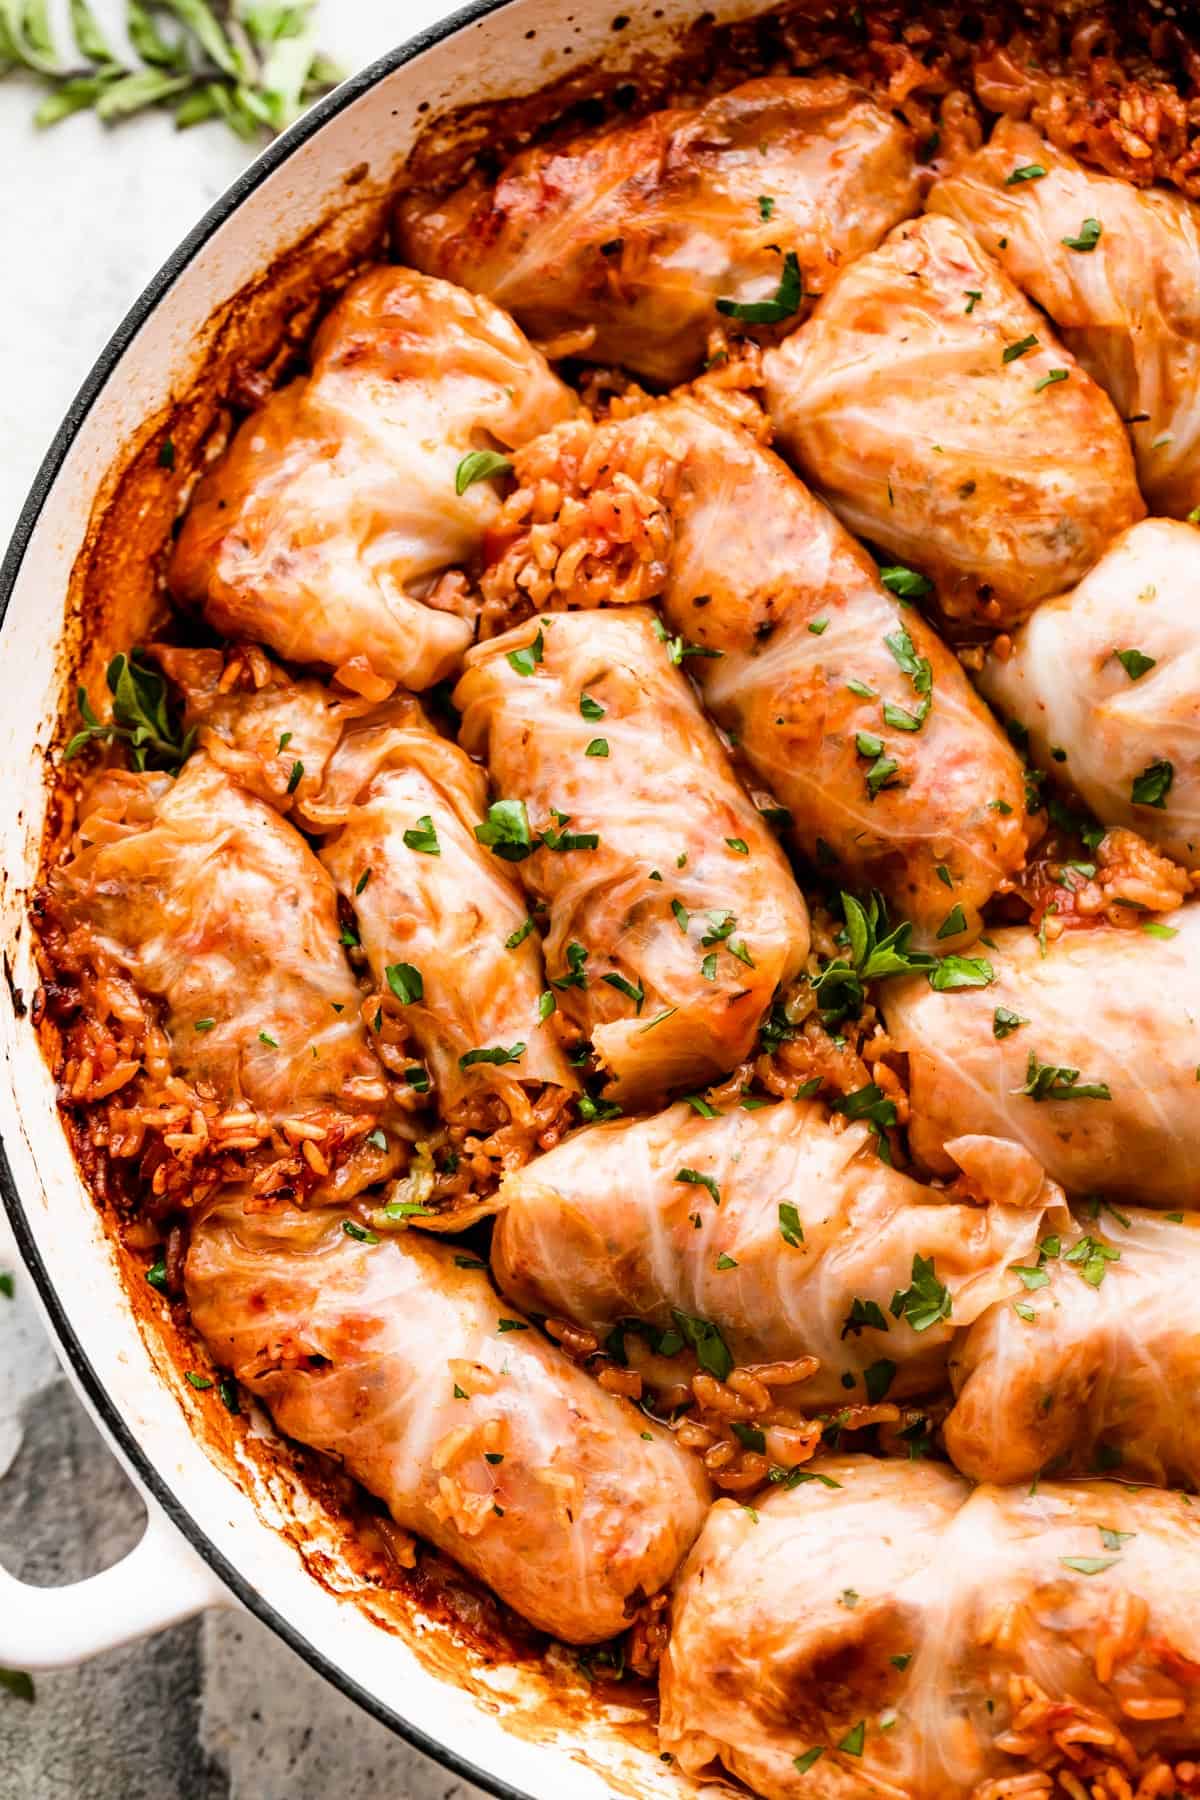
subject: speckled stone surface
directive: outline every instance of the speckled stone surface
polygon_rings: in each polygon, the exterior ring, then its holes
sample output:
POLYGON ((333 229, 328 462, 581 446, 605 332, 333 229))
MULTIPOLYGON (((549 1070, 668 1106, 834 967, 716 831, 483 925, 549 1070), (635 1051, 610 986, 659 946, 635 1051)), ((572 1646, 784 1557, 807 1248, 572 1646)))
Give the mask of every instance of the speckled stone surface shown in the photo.
MULTIPOLYGON (((38 1677, 33 1707, 0 1692, 0 1800, 383 1800, 472 1800, 477 1793, 414 1752, 347 1702, 255 1621, 225 1612, 210 1615, 70 1671, 38 1677)), ((167 119, 136 120, 109 134, 84 114, 41 136, 29 124, 36 93, 19 78, 0 83, 0 215, 5 253, 0 292, 0 546, 6 543, 29 484, 72 395, 130 303, 183 234, 245 164, 248 149, 217 125, 177 135, 167 119)), ((59 1584, 97 1571, 118 1559, 140 1534, 142 1508, 55 1364, 19 1271, 12 1302, 0 1295, 0 1563, 31 1583, 59 1584)), ((346 68, 358 67, 451 8, 437 0, 323 0, 322 41, 346 68)), ((0 1213, 0 1270, 15 1269, 14 1251, 0 1213)), ((109 0, 92 0, 107 22, 122 10, 109 0)))

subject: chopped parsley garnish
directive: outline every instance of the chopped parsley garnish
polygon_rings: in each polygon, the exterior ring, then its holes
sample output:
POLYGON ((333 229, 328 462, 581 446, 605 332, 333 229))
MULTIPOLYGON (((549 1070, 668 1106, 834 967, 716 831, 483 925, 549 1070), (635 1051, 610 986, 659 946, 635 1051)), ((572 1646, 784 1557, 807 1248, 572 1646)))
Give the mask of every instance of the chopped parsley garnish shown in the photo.
POLYGON ((731 1421, 730 1427, 734 1435, 744 1448, 763 1455, 766 1449, 765 1436, 761 1428, 739 1421, 731 1421))
POLYGON ((160 1256, 146 1272, 146 1282, 158 1291, 166 1293, 168 1289, 165 1259, 160 1256))
POLYGON ((531 676, 539 664, 543 662, 544 640, 543 632, 540 628, 530 644, 506 654, 506 659, 515 672, 523 676, 531 676))
POLYGON ((603 981, 614 988, 625 996, 634 1004, 636 1012, 640 1014, 645 997, 644 990, 640 982, 636 986, 618 973, 607 973, 601 977, 603 981))
POLYGON ((529 856, 534 848, 525 805, 522 800, 502 799, 489 805, 485 820, 474 828, 474 835, 479 842, 505 861, 519 861, 529 856))
POLYGON ((826 1746, 814 1746, 802 1754, 796 1756, 793 1760, 796 1772, 801 1775, 806 1774, 826 1752, 826 1746))
POLYGON ((964 310, 967 315, 972 314, 976 306, 982 298, 982 290, 963 290, 964 297, 967 299, 968 303, 964 310))
POLYGON ((279 1042, 264 1029, 259 1031, 258 1036, 259 1041, 265 1045, 272 1048, 279 1048, 279 1042))
POLYGON ((903 565, 891 565, 879 568, 879 577, 884 586, 900 598, 911 599, 919 598, 932 592, 932 584, 926 577, 903 565))
POLYGON ((852 1727, 838 1743, 835 1748, 839 1751, 858 1757, 862 1756, 864 1748, 866 1727, 865 1720, 861 1720, 852 1727))
POLYGON ((884 1400, 896 1375, 898 1366, 895 1362, 887 1359, 881 1359, 866 1367, 863 1377, 869 1403, 878 1404, 884 1400))
POLYGON ((866 772, 866 782, 869 799, 874 800, 879 792, 894 784, 900 766, 893 757, 881 752, 866 772))
POLYGON ((701 1094, 689 1094, 682 1097, 684 1101, 700 1116, 706 1118, 713 1118, 721 1116, 717 1108, 713 1107, 701 1094))
POLYGON ((1031 1050, 1028 1057, 1025 1084, 1013 1093, 1027 1096, 1036 1101, 1055 1101, 1093 1099, 1111 1101, 1111 1091, 1106 1083, 1079 1084, 1079 1070, 1039 1062, 1035 1052, 1031 1050))
POLYGON ((788 1247, 800 1248, 804 1242, 804 1231, 797 1208, 792 1202, 781 1202, 778 1206, 779 1232, 788 1247))
POLYGON ((1025 1289, 1029 1291, 1035 1291, 1048 1285, 1050 1278, 1046 1271, 1038 1266, 1027 1266, 1014 1264, 1009 1266, 1010 1270, 1019 1276, 1025 1289))
POLYGON ((900 1653, 889 1658, 890 1663, 896 1668, 901 1671, 906 1670, 912 1659, 912 1653, 900 1653))
POLYGON ((472 484, 495 475, 511 473, 512 464, 508 456, 489 450, 471 452, 464 456, 457 465, 455 479, 455 494, 461 497, 472 484))
POLYGON ((1156 921, 1147 921, 1142 924, 1141 929, 1144 934, 1163 940, 1173 939, 1178 933, 1178 929, 1166 926, 1156 921))
POLYGON ((1102 234, 1102 225, 1095 217, 1087 217, 1082 222, 1078 236, 1073 237, 1067 236, 1060 240, 1064 246, 1081 253, 1093 252, 1102 234))
POLYGON ((356 1241, 369 1245, 377 1245, 380 1240, 377 1234, 365 1228, 353 1220, 347 1218, 342 1220, 342 1229, 345 1234, 356 1241))
POLYGON ((85 688, 77 687, 77 706, 85 726, 67 742, 63 755, 67 762, 93 741, 127 743, 134 769, 161 768, 175 772, 189 756, 195 737, 194 727, 183 734, 173 726, 168 705, 167 681, 159 671, 140 662, 137 649, 128 654, 121 652, 111 659, 106 670, 106 683, 112 697, 111 722, 103 725, 93 710, 85 688))
POLYGON ((859 697, 866 699, 878 698, 877 691, 864 682, 856 679, 851 679, 845 684, 847 689, 859 697))
POLYGON ((680 930, 685 936, 688 932, 689 920, 689 914, 678 899, 672 899, 670 903, 671 911, 680 930))
POLYGON ((518 948, 525 940, 534 928, 534 921, 531 916, 527 916, 521 925, 513 931, 505 941, 505 948, 512 950, 518 948))
POLYGON ((772 217, 776 204, 773 197, 761 194, 758 198, 758 207, 760 218, 764 221, 769 221, 772 217))
POLYGON ((723 1271, 734 1268, 738 1266, 737 1262, 722 1251, 718 1256, 716 1263, 716 1270, 723 1271))
POLYGON ((952 1312, 952 1297, 948 1289, 937 1277, 934 1257, 924 1258, 917 1252, 913 1258, 910 1288, 894 1293, 889 1309, 894 1319, 904 1317, 912 1330, 917 1333, 923 1333, 941 1321, 950 1319, 952 1312))
POLYGON ((606 708, 585 691, 580 694, 579 710, 582 717, 589 722, 595 722, 603 718, 606 713, 606 708))
POLYGON ((1026 182, 1045 178, 1047 171, 1041 164, 1032 163, 1015 168, 1006 176, 1004 185, 1011 186, 1026 182))
POLYGON ((789 251, 785 256, 781 278, 775 297, 755 302, 740 302, 718 297, 716 303, 717 312, 750 324, 776 323, 795 314, 799 310, 803 297, 803 279, 795 251, 789 251))
POLYGON ((476 1048, 459 1057, 459 1066, 461 1070, 480 1064, 499 1066, 519 1062, 527 1046, 522 1042, 517 1042, 510 1047, 496 1046, 476 1048))
POLYGON ((733 1370, 733 1358, 719 1329, 709 1321, 673 1309, 672 1316, 677 1329, 685 1341, 695 1351, 701 1368, 723 1382, 733 1370))
POLYGON ((421 1001, 424 995, 423 976, 417 968, 409 963, 401 962, 384 967, 385 978, 392 993, 401 1003, 406 1005, 421 1001))
POLYGON ((195 1032, 202 1033, 206 1033, 214 1029, 216 1022, 214 1018, 202 1018, 194 1022, 193 1028, 195 1032))
POLYGON ((968 957, 956 954, 949 954, 934 963, 928 972, 929 985, 936 991, 957 991, 963 989, 985 987, 991 984, 995 978, 993 967, 987 959, 968 957))
POLYGON ((920 730, 929 712, 930 701, 927 697, 913 713, 891 702, 883 702, 882 715, 885 723, 893 728, 907 732, 916 732, 920 730))
POLYGON ((550 990, 545 990, 540 994, 538 1004, 538 1013, 539 1021, 543 1022, 555 1012, 557 1003, 554 995, 550 990))
POLYGON ((609 758, 609 744, 607 738, 599 737, 591 740, 586 747, 585 755, 589 757, 602 758, 609 758))
POLYGON ((938 940, 961 934, 966 928, 965 914, 961 905, 956 903, 941 923, 936 934, 938 940))
POLYGON ((1107 1263, 1122 1259, 1120 1250, 1086 1234, 1068 1251, 1063 1254, 1062 1260, 1076 1267, 1086 1283, 1094 1287, 1101 1285, 1107 1271, 1107 1263))
POLYGON ((575 986, 581 988, 587 987, 585 967, 590 952, 581 944, 573 940, 566 948, 567 973, 557 978, 551 977, 552 986, 560 990, 575 986))
POLYGON ((745 856, 749 856, 749 850, 748 846, 744 840, 738 837, 727 837, 725 840, 726 845, 736 853, 745 856))
POLYGON ((240 1414, 240 1401, 238 1387, 235 1379, 231 1376, 225 1376, 218 1384, 218 1396, 228 1412, 233 1415, 240 1414))
POLYGON ((830 621, 827 617, 820 617, 809 622, 807 629, 810 634, 815 635, 823 635, 827 629, 830 621))
POLYGON ((185 1378, 192 1387, 200 1392, 211 1389, 214 1384, 212 1379, 190 1370, 185 1372, 185 1378))
POLYGON ((719 1186, 714 1177, 703 1173, 691 1167, 681 1167, 674 1178, 676 1182, 702 1186, 707 1189, 715 1205, 720 1205, 720 1193, 719 1186))
POLYGON ((1024 338, 1005 347, 1002 354, 1002 363, 1006 365, 1021 358, 1029 351, 1037 346, 1039 341, 1036 334, 1030 334, 1024 338))
POLYGON ((500 1333, 526 1330, 530 1328, 527 1322, 503 1317, 498 1319, 497 1328, 500 1333))
POLYGON ((1171 761, 1159 760, 1149 764, 1132 783, 1131 798, 1133 803, 1163 809, 1166 804, 1166 796, 1173 784, 1174 770, 1171 761))
POLYGON ((1138 649, 1128 649, 1124 650, 1114 650, 1113 655, 1121 664, 1130 680, 1135 682, 1156 665, 1157 659, 1147 656, 1138 649))
POLYGON ((1086 1576, 1090 1576, 1106 1571, 1115 1565, 1121 1559, 1114 1557, 1063 1556, 1059 1558, 1060 1563, 1068 1569, 1086 1576))
POLYGON ((362 873, 355 884, 354 893, 356 897, 362 894, 365 890, 369 882, 372 872, 372 868, 368 867, 362 873))
POLYGON ((889 1328, 887 1320, 882 1310, 876 1301, 854 1297, 840 1333, 840 1339, 844 1340, 848 1335, 859 1335, 865 1329, 871 1329, 887 1332, 889 1328))
POLYGON ((596 832, 569 832, 564 828, 570 823, 571 815, 562 813, 552 808, 552 815, 556 822, 556 827, 542 830, 539 840, 546 848, 556 852, 566 852, 574 850, 589 850, 597 848, 600 841, 596 832))
POLYGON ((1033 390, 1035 394, 1040 392, 1048 386, 1066 381, 1069 377, 1069 371, 1061 368, 1054 368, 1035 382, 1033 390))
MULTIPOLYGON (((430 815, 423 815, 418 818, 416 826, 406 829, 403 834, 404 846, 415 852, 436 856, 440 855, 440 846, 432 819, 430 815)), ((365 876, 362 884, 365 886, 365 876)))
POLYGON ((367 1142, 385 1153, 388 1147, 386 1133, 380 1128, 376 1128, 367 1136, 367 1142))

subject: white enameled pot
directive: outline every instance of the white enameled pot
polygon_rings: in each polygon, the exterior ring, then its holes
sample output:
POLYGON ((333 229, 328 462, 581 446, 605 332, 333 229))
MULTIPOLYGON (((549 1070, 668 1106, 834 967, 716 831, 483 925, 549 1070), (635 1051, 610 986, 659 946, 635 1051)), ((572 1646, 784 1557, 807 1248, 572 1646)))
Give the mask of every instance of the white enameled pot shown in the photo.
POLYGON ((279 256, 345 203, 348 182, 381 192, 425 122, 453 106, 531 92, 589 61, 616 55, 626 68, 705 14, 726 20, 763 10, 763 0, 668 0, 632 8, 628 24, 613 32, 617 0, 481 0, 409 42, 334 92, 263 153, 183 242, 117 330, 62 424, 30 493, 0 575, 0 937, 6 980, 0 1007, 0 1182, 18 1246, 63 1359, 82 1397, 147 1500, 150 1522, 142 1543, 116 1568, 66 1590, 29 1589, 0 1571, 0 1666, 41 1669, 67 1664, 216 1604, 247 1606, 349 1696, 428 1753, 498 1795, 559 1800, 625 1793, 646 1796, 692 1791, 655 1754, 652 1742, 616 1709, 560 1697, 562 1682, 527 1664, 493 1667, 458 1652, 444 1626, 414 1617, 405 1628, 384 1629, 363 1599, 362 1582, 289 1487, 212 1440, 153 1320, 136 1317, 110 1239, 82 1182, 56 1112, 54 1090, 28 1015, 36 982, 27 909, 47 803, 46 760, 71 655, 70 578, 96 510, 138 429, 197 381, 207 322, 279 256))

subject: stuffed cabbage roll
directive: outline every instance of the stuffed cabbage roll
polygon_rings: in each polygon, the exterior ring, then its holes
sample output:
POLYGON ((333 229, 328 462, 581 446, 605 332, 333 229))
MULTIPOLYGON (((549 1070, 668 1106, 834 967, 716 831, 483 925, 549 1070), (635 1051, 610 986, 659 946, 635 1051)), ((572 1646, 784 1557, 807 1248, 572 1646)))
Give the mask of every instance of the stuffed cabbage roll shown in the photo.
POLYGON ((1155 916, 1146 929, 1083 928, 1044 942, 1030 929, 1003 929, 990 934, 994 983, 985 989, 938 994, 920 977, 889 981, 880 999, 893 1047, 907 1054, 910 1102, 909 1141, 915 1155, 931 1170, 950 1172, 949 1141, 968 1131, 1009 1137, 1026 1146, 1055 1180, 1074 1193, 1100 1192, 1162 1206, 1186 1204, 1194 1194, 1200 1142, 1200 907, 1186 906, 1171 915, 1155 916))
POLYGON ((500 1301, 477 1264, 414 1234, 373 1243, 335 1211, 249 1211, 235 1194, 220 1204, 195 1232, 185 1272, 192 1317, 216 1358, 269 1407, 280 1429, 331 1456, 386 1503, 396 1522, 445 1550, 536 1626, 575 1643, 602 1640, 626 1628, 638 1607, 665 1585, 700 1528, 710 1493, 698 1463, 626 1401, 607 1393, 500 1301))
POLYGON ((463 480, 463 460, 474 452, 508 450, 572 414, 577 403, 505 314, 485 300, 411 270, 373 269, 353 283, 315 335, 310 373, 277 392, 240 428, 227 454, 199 484, 172 559, 169 584, 180 599, 200 607, 218 632, 260 640, 293 662, 326 664, 375 699, 396 682, 423 688, 450 673, 473 636, 475 608, 463 576, 444 572, 473 558, 501 502, 490 479, 463 480))
POLYGON ((1045 1468, 1060 1474, 1119 1468, 1123 1480, 1200 1487, 1200 1324, 1195 1303, 1200 1266, 1200 1213, 1170 1214, 1107 1208, 1072 1241, 1051 1239, 1035 1266, 1026 1266, 1019 1303, 999 1303, 985 1312, 951 1350, 950 1365, 957 1401, 944 1426, 947 1449, 962 1472, 976 1480, 1027 1482, 1045 1468))
POLYGON ((399 208, 402 253, 416 265, 487 294, 541 339, 580 328, 589 358, 612 360, 669 384, 696 372, 723 314, 751 323, 794 318, 841 264, 874 247, 893 224, 918 210, 919 195, 910 131, 860 89, 840 78, 799 79, 776 77, 749 82, 696 107, 683 106, 521 154, 509 164, 494 187, 477 177, 440 202, 417 191, 399 208))
POLYGON ((932 189, 926 205, 965 224, 1022 288, 1049 314, 1072 352, 1109 395, 1131 430, 1141 488, 1152 510, 1183 518, 1200 500, 1200 209, 1176 190, 1139 186, 1085 166, 1024 122, 1000 119, 987 145, 967 157, 932 189), (1018 170, 1037 170, 1039 174, 1012 181, 1018 170))
POLYGON ((962 947, 979 931, 979 909, 1022 863, 1031 835, 1020 759, 929 624, 881 585, 875 564, 783 463, 752 434, 689 397, 586 432, 569 425, 517 459, 519 480, 556 479, 572 499, 597 465, 601 484, 623 471, 644 490, 654 468, 672 529, 662 571, 661 604, 671 626, 697 653, 687 660, 710 714, 737 742, 742 756, 790 815, 788 834, 804 856, 858 888, 879 888, 924 946, 962 947), (939 937, 955 904, 961 908, 965 929, 939 937))
POLYGON ((646 1103, 681 1083, 701 1083, 731 1068, 746 1054, 775 991, 803 966, 809 947, 808 913, 785 860, 743 789, 670 652, 671 644, 651 611, 638 608, 537 618, 471 650, 453 700, 462 713, 462 743, 487 759, 498 801, 489 811, 481 839, 516 864, 529 891, 550 908, 545 960, 556 1004, 592 1045, 611 1079, 607 1094, 619 1103, 646 1103))
MULTIPOLYGON (((538 932, 530 926, 525 897, 504 864, 478 843, 473 832, 487 811, 486 778, 459 747, 434 731, 417 701, 407 697, 386 703, 348 728, 330 762, 321 794, 305 806, 305 823, 328 832, 319 855, 344 900, 356 913, 359 935, 378 989, 399 1003, 428 1069, 442 1114, 453 1114, 469 1097, 490 1093, 504 1103, 509 1117, 528 1124, 531 1115, 526 1086, 549 1083, 570 1091, 579 1084, 554 1035, 554 1019, 540 1017, 539 1000, 546 988, 538 932), (477 1054, 491 1046, 523 1043, 519 1058, 498 1063, 477 1054)), ((421 1068, 407 1072, 423 1086, 421 1068)))
POLYGON ((823 1477, 746 1507, 719 1500, 680 1576, 661 1679, 661 1743, 688 1776, 734 1775, 768 1800, 1048 1800, 1049 1794, 1166 1796, 1187 1790, 1188 1768, 1175 1780, 1171 1763, 1200 1747, 1200 1520, 1183 1495, 1100 1481, 975 1490, 942 1466, 846 1457, 815 1464, 823 1477))
POLYGON ((369 1045, 360 1014, 362 998, 341 948, 335 887, 301 835, 268 805, 249 794, 198 751, 178 775, 113 773, 100 778, 80 823, 74 855, 48 878, 48 904, 60 925, 73 934, 73 950, 99 971, 122 977, 161 1009, 163 1042, 147 1069, 180 1113, 167 1132, 182 1130, 184 1148, 199 1131, 196 1109, 202 1098, 215 1096, 222 1111, 220 1135, 205 1128, 195 1144, 204 1151, 251 1150, 277 1125, 295 1148, 298 1173, 310 1184, 329 1175, 332 1160, 351 1153, 363 1181, 378 1179, 396 1164, 395 1139, 380 1149, 368 1137, 395 1114, 388 1082, 369 1045), (192 1089, 172 1092, 170 1076, 181 1077, 192 1089))
MULTIPOLYGON (((997 1298, 1023 1290, 1008 1265, 1033 1261, 1049 1200, 1030 1158, 1012 1205, 956 1204, 883 1163, 865 1123, 835 1131, 818 1104, 785 1101, 766 1108, 702 1118, 682 1103, 653 1118, 602 1125, 579 1133, 505 1179, 492 1252, 495 1279, 516 1304, 536 1313, 569 1319, 604 1337, 623 1318, 669 1327, 677 1310, 717 1326, 736 1364, 775 1363, 816 1355, 821 1369, 803 1383, 803 1404, 835 1407, 875 1389, 889 1363, 888 1395, 896 1400, 931 1391, 944 1379, 947 1346, 957 1328, 972 1321, 997 1298), (931 1263, 930 1279, 943 1293, 934 1319, 888 1311, 893 1296, 908 1291, 917 1261, 931 1263)), ((1011 1146, 997 1145, 1002 1180, 1011 1146)))
POLYGON ((763 359, 768 403, 784 448, 847 525, 934 580, 941 609, 949 616, 999 628, 1014 623, 1045 598, 1078 582, 1115 535, 1144 515, 1127 437, 1112 404, 1011 281, 961 226, 946 218, 928 217, 896 228, 879 249, 855 262, 836 280, 808 323, 763 359))
POLYGON ((1043 769, 1060 770, 1101 821, 1133 829, 1190 869, 1200 868, 1200 631, 1193 597, 1200 538, 1194 526, 1167 520, 1146 520, 1126 531, 1074 591, 1047 602, 1016 634, 1007 660, 991 656, 984 665, 980 686, 995 706, 1027 727, 1033 758, 1043 769))

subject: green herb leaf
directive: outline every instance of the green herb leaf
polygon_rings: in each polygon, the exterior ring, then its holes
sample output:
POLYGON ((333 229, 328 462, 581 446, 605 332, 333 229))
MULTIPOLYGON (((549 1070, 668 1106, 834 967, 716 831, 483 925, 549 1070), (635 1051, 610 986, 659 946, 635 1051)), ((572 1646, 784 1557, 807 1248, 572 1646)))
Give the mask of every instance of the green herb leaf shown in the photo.
POLYGON ((191 752, 195 732, 181 733, 169 714, 167 684, 159 671, 138 661, 138 650, 117 654, 109 663, 105 678, 112 698, 112 723, 100 723, 83 688, 77 689, 77 702, 85 728, 72 737, 64 749, 64 760, 70 760, 92 741, 126 742, 134 769, 161 768, 175 773, 191 752))
POLYGON ((1095 217, 1087 217, 1082 222, 1078 236, 1073 237, 1067 236, 1060 241, 1067 247, 1082 253, 1093 252, 1101 237, 1103 227, 1095 217))
POLYGON ((618 973, 607 973, 601 977, 603 981, 624 995, 634 1004, 636 1012, 640 1014, 644 999, 644 989, 640 982, 635 986, 618 973))
POLYGON ((1079 1084, 1079 1070, 1040 1063, 1035 1052, 1031 1050, 1028 1057, 1025 1084, 1012 1092, 1025 1095, 1036 1101, 1057 1101, 1091 1099, 1111 1101, 1111 1092, 1106 1083, 1079 1084))
POLYGON ((1045 168, 1039 164, 1033 163, 1014 168, 1006 177, 1004 185, 1011 186, 1026 182, 1044 178, 1047 172, 1045 168))
POLYGON ((695 1351, 701 1368, 723 1382, 733 1370, 733 1358, 719 1329, 710 1321, 673 1309, 672 1316, 677 1329, 685 1341, 695 1351))
POLYGON ((377 1245, 380 1241, 377 1234, 365 1228, 352 1219, 347 1218, 342 1220, 342 1228, 345 1235, 358 1242, 369 1245, 377 1245))
POLYGON ((715 1205, 719 1206, 721 1198, 719 1186, 714 1177, 690 1167, 681 1167, 674 1178, 676 1182, 702 1186, 708 1191, 715 1205))
POLYGON ((489 848, 503 860, 514 862, 523 860, 531 854, 534 847, 524 801, 511 799, 500 799, 489 806, 485 820, 474 828, 474 834, 478 842, 489 848))
POLYGON ((478 1048, 472 1050, 459 1057, 459 1068, 464 1071, 469 1067, 481 1064, 500 1066, 519 1062, 526 1049, 525 1042, 517 1042, 508 1048, 497 1046, 478 1048))
POLYGON ((995 1038, 1002 1039, 1012 1034, 1022 1025, 1029 1022, 1028 1019, 1017 1014, 1009 1008, 996 1007, 993 1017, 993 1034, 995 1038))
POLYGON ((603 718, 607 709, 586 692, 582 692, 579 701, 579 710, 582 717, 589 722, 595 722, 603 718))
POLYGON ((515 672, 523 676, 531 676, 543 660, 544 646, 544 634, 540 627, 534 638, 528 645, 506 653, 506 659, 515 672))
POLYGON ((993 965, 986 959, 949 954, 937 962, 928 972, 929 985, 937 991, 955 991, 963 989, 985 987, 995 980, 993 965))
POLYGON ((937 939, 940 940, 960 934, 966 929, 966 920, 964 911, 961 905, 956 903, 941 923, 936 934, 937 939))
POLYGON ((1114 1566, 1120 1559, 1116 1557, 1063 1556, 1058 1559, 1064 1567, 1086 1576, 1091 1576, 1105 1571, 1114 1566))
POLYGON ((770 221, 775 208, 775 201, 772 197, 761 194, 758 198, 758 206, 760 217, 763 221, 770 221))
POLYGON ((796 1772, 801 1775, 805 1775, 826 1752, 826 1746, 814 1746, 802 1754, 796 1756, 793 1760, 796 1772))
POLYGON ((1121 664, 1130 680, 1135 682, 1156 665, 1157 659, 1146 655, 1137 649, 1128 649, 1124 650, 1114 650, 1113 655, 1121 664))
POLYGON ((881 1359, 869 1365, 864 1371, 863 1378, 869 1404, 877 1404, 883 1401, 890 1389, 898 1368, 896 1363, 887 1359, 881 1359))
POLYGON ((1022 357, 1038 345, 1039 341, 1036 334, 1030 334, 1024 338, 1005 347, 1002 354, 1002 363, 1006 365, 1022 357))
POLYGON ((0 1667, 0 1688, 20 1700, 32 1705, 37 1698, 33 1679, 27 1672, 0 1667))
POLYGON ((1046 375, 1035 381, 1033 391, 1036 395, 1049 386, 1069 380, 1069 371, 1061 368, 1055 368, 1048 371, 1046 375))
POLYGON ((716 309, 722 315, 735 318, 745 323, 760 324, 775 323, 792 316, 798 311, 803 299, 803 278, 795 252, 789 251, 785 256, 781 278, 775 297, 763 301, 739 302, 724 298, 717 298, 716 309))
POLYGON ((1133 803, 1164 809, 1166 804, 1166 797, 1173 783, 1174 775, 1173 763, 1165 760, 1159 760, 1149 764, 1132 783, 1131 798, 1133 803))
POLYGON ((804 1242, 804 1229, 796 1206, 789 1202, 779 1202, 778 1207, 778 1214, 780 1235, 789 1247, 800 1248, 804 1242))
POLYGON ((440 856, 440 845, 431 816, 427 814, 419 817, 415 827, 407 828, 403 834, 404 845, 414 852, 429 855, 440 856))
POLYGON ((964 297, 967 298, 968 303, 964 310, 967 315, 972 314, 976 306, 982 298, 982 291, 978 290, 963 290, 964 297))
POLYGON ((914 1332, 921 1334, 952 1315, 952 1297, 948 1289, 937 1277, 934 1257, 924 1258, 918 1252, 913 1259, 910 1287, 906 1290, 898 1290, 891 1301, 890 1310, 894 1318, 904 1317, 914 1332))
POLYGON ((399 962, 385 967, 384 974, 390 990, 401 1003, 406 1005, 421 1001, 424 996, 423 976, 415 966, 404 962, 399 962))
POLYGON ((892 565, 879 568, 879 577, 884 586, 899 597, 909 599, 920 598, 932 592, 932 583, 924 576, 903 565, 892 565))
POLYGON ((479 481, 498 475, 511 473, 512 461, 505 455, 489 450, 471 452, 464 456, 457 465, 455 479, 455 494, 461 497, 471 485, 479 481))
POLYGON ((527 916, 521 925, 513 931, 505 941, 505 948, 511 950, 518 948, 525 940, 534 928, 534 921, 531 916, 527 916))
POLYGON ((861 1720, 851 1728, 835 1747, 839 1751, 858 1757, 862 1755, 864 1750, 866 1725, 865 1720, 861 1720))
POLYGON ((195 1390, 202 1391, 211 1389, 214 1384, 211 1378, 190 1370, 185 1372, 185 1379, 195 1390))
POLYGON ((605 738, 599 737, 589 741, 585 752, 586 756, 605 759, 609 757, 609 741, 605 738))

